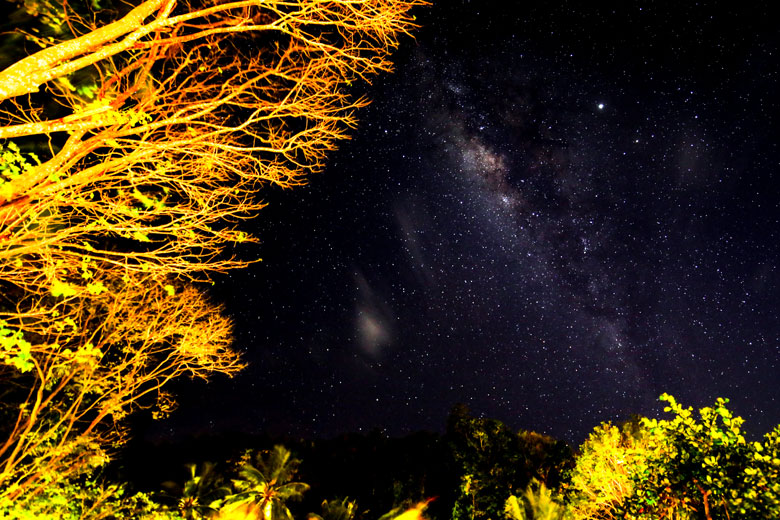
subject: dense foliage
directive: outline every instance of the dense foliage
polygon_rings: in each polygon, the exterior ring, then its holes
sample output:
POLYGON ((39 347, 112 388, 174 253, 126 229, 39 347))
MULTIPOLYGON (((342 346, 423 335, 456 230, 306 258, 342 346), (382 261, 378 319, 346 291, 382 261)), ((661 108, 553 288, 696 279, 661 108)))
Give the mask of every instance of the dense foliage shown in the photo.
MULTIPOLYGON (((285 441, 303 460, 302 464, 291 458, 299 479, 312 485, 300 503, 287 503, 295 519, 317 509, 323 501, 335 506, 332 497, 351 497, 349 513, 357 519, 377 519, 384 511, 413 512, 424 505, 426 517, 442 520, 454 518, 507 518, 514 520, 676 519, 680 520, 753 519, 777 518, 780 511, 778 488, 780 464, 778 453, 778 428, 759 441, 746 441, 741 431, 742 419, 734 416, 723 399, 697 413, 681 406, 671 396, 663 395, 668 419, 634 418, 619 425, 600 423, 574 454, 565 443, 528 431, 515 432, 498 420, 475 417, 462 405, 452 409, 446 435, 417 434, 401 439, 389 439, 378 432, 323 441, 285 441)), ((212 489, 237 478, 247 457, 237 456, 222 472, 212 489)), ((215 446, 214 439, 203 439, 202 444, 188 445, 182 456, 215 446)), ((268 445, 273 441, 245 439, 237 444, 268 445)), ((164 465, 176 465, 171 458, 164 465)))
POLYGON ((459 492, 452 511, 452 519, 457 520, 482 520, 502 518, 505 502, 512 493, 521 493, 535 478, 556 487, 560 484, 563 472, 571 460, 571 451, 565 443, 533 432, 514 432, 501 421, 472 417, 464 406, 457 406, 449 417, 447 431, 459 477, 459 492))
POLYGON ((46 496, 90 480, 129 437, 126 418, 142 409, 164 418, 176 405, 167 383, 183 375, 205 378, 216 373, 232 375, 244 366, 231 346, 232 322, 205 293, 210 276, 258 260, 237 257, 234 246, 256 240, 238 226, 264 206, 258 191, 270 184, 286 187, 302 184, 306 174, 322 169, 326 156, 355 124, 354 112, 368 101, 350 94, 353 83, 390 69, 389 54, 414 24, 410 9, 424 0, 139 0, 136 6, 117 1, 24 0, 14 17, 16 30, 0 38, 0 283, 0 508, 35 509, 46 496))
POLYGON ((780 427, 767 434, 761 442, 747 442, 741 430, 743 420, 727 409, 727 399, 718 399, 713 407, 701 408, 698 420, 692 409, 683 407, 671 396, 664 394, 660 399, 668 404, 663 411, 673 414, 671 419, 642 419, 619 428, 608 424, 600 425, 584 444, 564 494, 569 505, 572 519, 599 519, 624 518, 634 520, 669 519, 760 519, 780 517, 780 458, 778 454, 778 437, 780 427))
POLYGON ((647 444, 645 431, 636 420, 618 427, 606 422, 596 427, 579 449, 575 466, 568 475, 569 479, 565 487, 568 500, 568 507, 572 518, 613 520, 623 517, 621 511, 625 501, 633 493, 632 472, 643 467, 647 444))
POLYGON ((766 435, 763 442, 747 442, 740 430, 744 420, 734 416, 726 407, 728 400, 719 398, 714 406, 701 409, 697 421, 691 408, 684 408, 671 396, 665 395, 660 398, 669 404, 664 410, 675 414, 671 420, 644 419, 642 423, 647 439, 643 458, 631 473, 633 492, 626 498, 623 508, 627 515, 640 519, 671 517, 696 518, 703 514, 708 519, 751 518, 777 518, 780 511, 780 454, 777 443, 779 428, 766 435))
POLYGON ((421 516, 441 520, 453 518, 504 518, 518 520, 676 519, 680 520, 765 519, 780 516, 780 453, 778 449, 780 426, 759 441, 749 442, 741 433, 742 419, 734 417, 723 398, 696 413, 664 395, 668 419, 635 418, 619 426, 608 423, 599 424, 574 455, 564 443, 527 431, 515 432, 499 421, 474 417, 462 405, 452 410, 446 435, 418 434, 402 439, 389 439, 378 432, 323 441, 285 440, 289 449, 271 441, 246 438, 241 440, 209 439, 184 446, 176 459, 175 446, 137 447, 122 464, 126 483, 119 485, 100 478, 60 480, 21 509, 7 507, 0 512, 0 518, 57 518, 278 519, 307 518, 313 520, 418 520, 421 516), (176 462, 190 457, 200 463, 183 465, 176 462), (160 482, 166 472, 175 474, 172 480, 160 482), (206 462, 205 456, 217 457, 217 463, 206 462), (133 463, 143 472, 133 473, 133 463))

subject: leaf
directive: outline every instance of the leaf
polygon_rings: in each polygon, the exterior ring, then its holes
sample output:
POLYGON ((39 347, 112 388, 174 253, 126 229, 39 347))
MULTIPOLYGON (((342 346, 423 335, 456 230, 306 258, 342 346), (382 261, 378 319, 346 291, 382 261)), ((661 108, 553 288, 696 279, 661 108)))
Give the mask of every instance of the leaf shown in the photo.
POLYGON ((506 501, 504 510, 507 517, 513 520, 525 520, 525 516, 526 517, 524 508, 519 502, 517 496, 511 495, 506 501))
POLYGON ((65 324, 71 326, 72 330, 76 333, 78 331, 78 327, 75 321, 71 317, 67 317, 63 320, 65 324))
POLYGON ((138 190, 134 188, 132 196, 142 203, 145 208, 148 209, 154 207, 154 200, 148 197, 143 194, 138 190))
POLYGON ((108 290, 102 282, 98 281, 96 282, 90 283, 87 285, 87 289, 90 293, 94 295, 98 295, 108 290))
POLYGON ((63 85, 71 91, 75 91, 76 89, 70 81, 65 77, 60 77, 56 79, 63 85))
POLYGON ((77 290, 67 283, 55 278, 52 283, 51 290, 52 295, 56 297, 62 296, 63 297, 67 297, 72 296, 77 294, 77 290))
POLYGON ((31 362, 32 358, 29 351, 29 344, 27 344, 26 350, 23 345, 23 347, 19 354, 13 358, 11 358, 11 363, 18 369, 22 372, 26 372, 30 371, 34 368, 34 364, 31 362))
POLYGON ((132 236, 135 239, 142 242, 149 242, 151 241, 146 234, 142 233, 139 231, 135 231, 132 236))

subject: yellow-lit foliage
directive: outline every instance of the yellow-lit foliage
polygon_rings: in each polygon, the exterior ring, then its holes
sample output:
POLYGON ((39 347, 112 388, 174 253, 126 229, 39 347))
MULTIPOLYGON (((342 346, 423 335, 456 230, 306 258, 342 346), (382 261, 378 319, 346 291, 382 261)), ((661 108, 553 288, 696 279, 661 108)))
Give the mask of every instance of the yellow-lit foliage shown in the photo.
POLYGON ((394 510, 379 518, 381 520, 427 520, 424 513, 428 506, 435 498, 428 498, 417 503, 413 506, 405 510, 394 510))
POLYGON ((106 462, 109 449, 124 440, 123 418, 138 407, 152 407, 156 416, 169 412, 174 400, 162 388, 169 380, 183 374, 205 377, 212 370, 230 374, 241 368, 237 355, 229 349, 231 323, 194 288, 182 285, 173 296, 161 284, 138 278, 110 279, 111 270, 105 270, 100 279, 106 290, 96 295, 80 288, 72 294, 58 298, 34 295, 21 301, 19 314, 6 313, 6 318, 19 324, 15 329, 21 340, 14 345, 4 345, 4 360, 24 358, 23 365, 7 363, 0 365, 4 386, 3 416, 6 422, 0 453, 2 460, 0 503, 16 500, 28 490, 40 488, 56 480, 78 475, 106 462))
POLYGON ((647 444, 646 433, 630 422, 621 429, 609 423, 601 423, 590 435, 580 448, 580 453, 576 459, 576 466, 571 472, 571 480, 566 489, 568 497, 568 513, 573 520, 616 520, 623 517, 620 509, 626 498, 632 494, 633 490, 631 475, 644 465, 647 444))
MULTIPOLYGON (((351 99, 343 89, 353 81, 390 68, 386 53, 397 45, 396 35, 410 27, 409 8, 421 0, 247 0, 196 7, 168 0, 148 0, 116 22, 37 52, 0 73, 0 131, 0 139, 43 135, 60 139, 47 158, 0 183, 0 261, 29 257, 46 261, 48 286, 53 283, 53 265, 99 259, 136 271, 183 275, 246 265, 242 260, 216 255, 237 242, 253 239, 226 224, 250 215, 262 206, 254 194, 263 182, 288 187, 301 183, 304 173, 321 167, 325 156, 355 123, 352 111, 367 104, 366 99, 351 99), (93 101, 86 99, 68 83, 52 81, 86 67, 93 69, 98 82, 93 101), (49 120, 35 104, 39 96, 25 96, 44 88, 67 108, 67 115, 49 120), (268 48, 254 49, 251 38, 273 38, 268 48), (115 241, 132 241, 135 247, 115 247, 115 241)), ((38 287, 40 266, 23 260, 14 272, 3 273, 3 279, 25 285, 30 277, 38 287)))
POLYGON ((256 240, 236 227, 263 206, 255 192, 265 184, 291 187, 302 183, 305 173, 321 169, 325 156, 355 123, 353 111, 367 104, 364 98, 353 99, 344 91, 352 82, 389 69, 388 53, 397 46, 397 37, 414 26, 409 10, 425 0, 147 0, 100 26, 70 9, 48 9, 66 18, 48 17, 45 24, 60 23, 68 37, 36 41, 45 48, 0 71, 0 367, 3 397, 0 413, 0 504, 27 500, 53 481, 79 474, 103 463, 124 436, 121 419, 137 407, 152 407, 159 416, 171 408, 173 400, 162 388, 170 379, 184 374, 204 377, 213 371, 231 374, 242 366, 229 347, 231 323, 190 284, 248 262, 233 255, 234 244, 256 240), (77 86, 76 73, 92 82, 77 86))
POLYGON ((259 504, 251 504, 243 503, 241 504, 232 504, 225 506, 221 509, 213 516, 213 520, 258 520, 262 517, 259 504))
POLYGON ((552 491, 548 489, 544 483, 534 479, 528 486, 521 497, 511 495, 507 500, 504 508, 505 518, 508 520, 563 520, 565 512, 565 508, 554 499, 552 491))

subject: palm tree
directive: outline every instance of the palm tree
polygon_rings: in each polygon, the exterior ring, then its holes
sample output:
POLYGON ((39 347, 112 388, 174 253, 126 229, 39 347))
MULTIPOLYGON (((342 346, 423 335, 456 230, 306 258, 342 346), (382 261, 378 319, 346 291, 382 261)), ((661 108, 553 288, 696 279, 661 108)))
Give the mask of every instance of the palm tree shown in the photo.
POLYGON ((272 450, 261 452, 257 455, 255 465, 250 464, 251 458, 244 464, 239 472, 240 478, 232 481, 238 493, 227 498, 228 503, 232 506, 245 505, 257 507, 262 515, 263 520, 292 520, 292 516, 286 504, 289 500, 300 500, 309 487, 306 483, 292 481, 297 470, 300 460, 292 458, 291 452, 282 446, 277 444, 272 450))
POLYGON ((198 473, 196 464, 187 465, 191 478, 182 486, 169 481, 162 484, 167 490, 167 495, 176 499, 176 506, 185 520, 199 520, 207 518, 219 509, 225 497, 231 493, 231 489, 223 485, 222 477, 216 472, 214 463, 206 462, 198 473))
POLYGON ((562 520, 565 512, 565 508, 555 501, 550 490, 543 483, 534 478, 527 488, 522 499, 513 495, 506 501, 505 508, 505 515, 508 520, 562 520))

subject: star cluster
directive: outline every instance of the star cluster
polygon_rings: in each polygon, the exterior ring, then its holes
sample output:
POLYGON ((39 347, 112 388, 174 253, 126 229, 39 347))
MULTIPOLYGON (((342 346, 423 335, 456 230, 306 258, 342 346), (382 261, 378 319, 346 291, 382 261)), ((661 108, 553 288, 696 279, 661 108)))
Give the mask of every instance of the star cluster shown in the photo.
POLYGON ((779 423, 780 325, 777 300, 779 244, 777 117, 777 32, 756 7, 629 2, 613 8, 541 3, 509 8, 502 2, 441 2, 420 16, 423 29, 399 53, 395 75, 378 79, 368 92, 376 102, 365 111, 359 133, 305 189, 267 195, 271 204, 257 222, 265 262, 221 282, 217 290, 238 322, 237 343, 252 366, 235 381, 211 383, 206 398, 188 403, 164 427, 172 434, 196 430, 206 415, 218 430, 238 429, 297 435, 325 435, 378 428, 397 434, 421 429, 440 430, 453 403, 464 402, 479 413, 578 443, 600 421, 625 419, 630 413, 657 414, 657 395, 667 391, 690 405, 704 406, 725 395, 758 433, 779 423))

